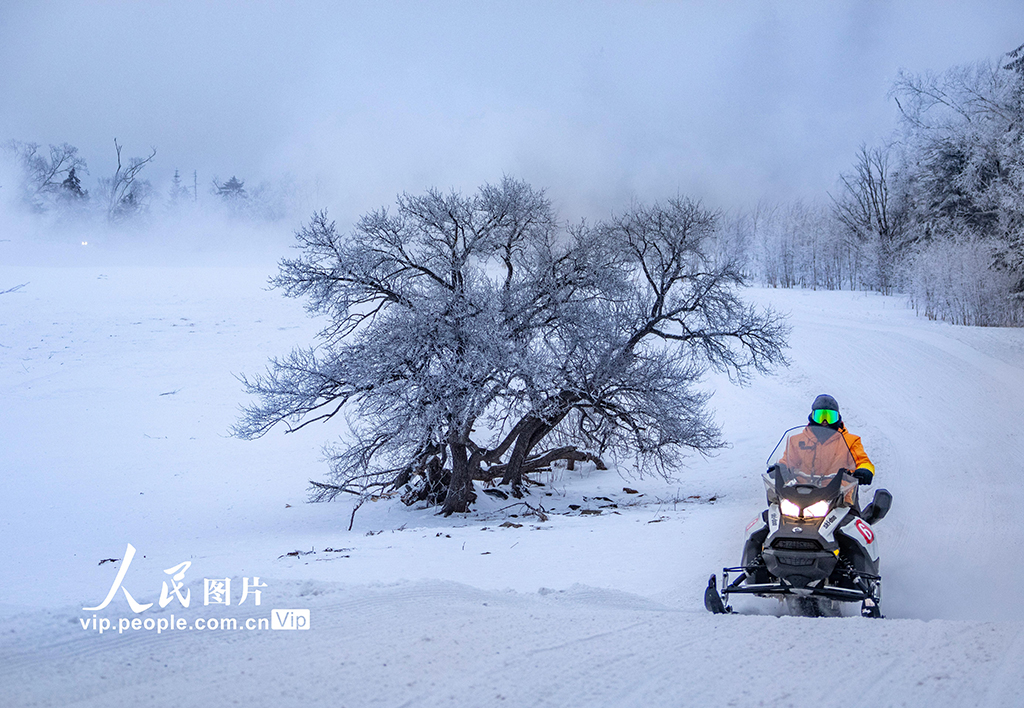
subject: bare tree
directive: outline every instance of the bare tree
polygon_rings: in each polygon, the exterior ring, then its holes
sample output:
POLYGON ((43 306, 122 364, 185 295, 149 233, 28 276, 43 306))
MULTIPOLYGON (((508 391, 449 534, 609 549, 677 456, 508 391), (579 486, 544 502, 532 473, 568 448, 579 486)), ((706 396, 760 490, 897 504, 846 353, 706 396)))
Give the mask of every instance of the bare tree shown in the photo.
POLYGON ((315 500, 408 484, 406 498, 441 504, 445 514, 467 510, 474 498, 473 479, 503 480, 519 495, 524 475, 560 460, 595 460, 611 446, 665 468, 682 449, 712 450, 720 441, 705 409, 707 395, 693 388, 708 365, 723 368, 741 380, 780 361, 785 329, 774 312, 758 313, 742 304, 733 291, 743 278, 732 263, 717 263, 706 253, 716 216, 685 199, 649 208, 637 206, 607 224, 560 230, 544 194, 508 178, 469 197, 432 191, 422 196, 401 195, 395 215, 383 210, 364 216, 349 236, 342 236, 322 212, 297 234, 302 256, 284 261, 274 283, 288 295, 308 297, 308 309, 328 318, 318 345, 272 361, 267 374, 242 380, 260 402, 247 408, 234 432, 244 438, 258 437, 282 421, 292 430, 345 415, 351 433, 329 453, 333 470, 328 483, 313 483, 315 500))
POLYGON ((114 138, 117 161, 117 167, 112 177, 100 179, 100 183, 105 197, 107 216, 111 221, 117 221, 135 214, 143 209, 151 191, 151 186, 148 181, 139 179, 139 174, 155 157, 157 149, 153 148, 147 158, 132 157, 127 164, 123 164, 121 155, 122 147, 114 138))
POLYGON ((890 294, 895 284, 897 262, 912 242, 907 205, 900 197, 890 162, 890 150, 886 148, 872 148, 862 145, 853 172, 840 175, 841 193, 833 199, 835 217, 859 243, 873 245, 878 251, 875 259, 877 276, 876 287, 884 294, 890 294))

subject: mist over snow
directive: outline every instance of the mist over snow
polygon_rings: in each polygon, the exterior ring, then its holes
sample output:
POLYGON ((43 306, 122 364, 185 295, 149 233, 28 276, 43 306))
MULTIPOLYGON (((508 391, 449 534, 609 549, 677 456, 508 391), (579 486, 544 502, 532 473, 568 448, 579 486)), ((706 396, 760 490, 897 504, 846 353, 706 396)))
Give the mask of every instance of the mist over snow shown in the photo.
POLYGON ((721 207, 747 205, 760 199, 824 195, 864 142, 874 142, 892 129, 897 110, 886 94, 900 67, 918 73, 998 55, 1017 46, 1024 9, 1010 0, 999 2, 670 3, 274 2, 107 2, 101 3, 5 2, 0 10, 0 138, 76 145, 89 161, 88 187, 114 169, 114 137, 134 156, 158 150, 149 174, 161 194, 177 168, 188 179, 198 170, 201 188, 234 175, 254 183, 288 174, 320 184, 319 204, 345 216, 391 202, 397 192, 435 187, 470 190, 507 172, 548 190, 567 218, 599 216, 633 198, 665 198, 681 193, 721 207))

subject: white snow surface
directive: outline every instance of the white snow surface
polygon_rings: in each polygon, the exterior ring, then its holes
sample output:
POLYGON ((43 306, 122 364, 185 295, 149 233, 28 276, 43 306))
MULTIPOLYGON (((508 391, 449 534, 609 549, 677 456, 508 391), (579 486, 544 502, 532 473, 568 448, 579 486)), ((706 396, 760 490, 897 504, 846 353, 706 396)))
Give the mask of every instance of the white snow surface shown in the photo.
POLYGON ((0 265, 0 291, 26 284, 0 297, 0 700, 3 706, 646 706, 724 705, 1019 706, 1024 670, 1024 535, 1020 421, 1024 400, 1024 331, 956 327, 919 318, 900 299, 860 293, 749 289, 746 297, 790 313, 792 366, 743 388, 711 375, 712 404, 729 446, 713 457, 692 456, 673 482, 629 476, 628 469, 553 471, 526 501, 549 512, 546 522, 484 494, 472 514, 445 519, 390 498, 363 505, 348 532, 352 503, 307 504, 306 484, 325 475, 319 447, 340 433, 332 423, 246 442, 228 436, 245 398, 236 374, 261 371, 269 357, 312 342, 317 327, 298 303, 265 288, 274 263, 245 266, 0 265), (765 504, 759 474, 784 429, 804 422, 810 400, 822 391, 834 395, 878 468, 876 484, 894 493, 893 510, 877 527, 882 553, 884 619, 788 617, 773 600, 736 600, 738 615, 712 616, 701 605, 707 576, 737 562, 745 526, 765 504), (268 618, 275 608, 310 610, 310 630, 116 630, 119 619, 174 620, 268 618), (96 613, 120 568, 129 542, 138 550, 122 583, 140 603, 156 603, 171 568, 187 560, 188 608, 175 598, 135 615, 121 593, 96 613), (231 579, 231 606, 204 605, 204 579, 231 579), (238 602, 244 577, 264 583, 260 606, 238 602), (115 626, 103 634, 92 628, 93 617, 115 626))

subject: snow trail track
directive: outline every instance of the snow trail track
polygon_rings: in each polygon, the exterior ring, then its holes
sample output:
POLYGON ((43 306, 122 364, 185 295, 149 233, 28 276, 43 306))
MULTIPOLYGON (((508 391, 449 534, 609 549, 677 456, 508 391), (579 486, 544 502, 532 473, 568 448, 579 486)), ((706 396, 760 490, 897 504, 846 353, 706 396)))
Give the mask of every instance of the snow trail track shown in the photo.
MULTIPOLYGON (((266 358, 310 341, 314 329, 297 304, 263 290, 267 269, 4 268, 0 283, 30 283, 0 299, 0 464, 7 487, 0 503, 0 704, 15 706, 243 705, 254 706, 553 706, 806 705, 857 702, 878 706, 1017 706, 1024 673, 1024 539, 1020 415, 1024 407, 1024 331, 961 329, 916 318, 898 299, 851 293, 750 290, 750 299, 791 313, 792 367, 741 390, 715 376, 713 405, 731 447, 708 459, 694 458, 675 485, 594 473, 553 475, 538 502, 555 512, 547 523, 520 517, 521 528, 496 528, 508 515, 495 504, 456 522, 386 501, 361 508, 350 534, 348 504, 303 505, 305 482, 324 475, 316 447, 337 433, 268 437, 250 444, 224 437, 243 398, 233 374, 260 370, 266 358), (742 616, 716 617, 704 612, 700 598, 708 574, 737 561, 744 525, 763 508, 762 465, 784 429, 801 423, 815 394, 832 392, 878 468, 878 483, 894 493, 893 511, 879 525, 886 620, 778 618, 775 602, 736 599, 742 616), (128 541, 140 549, 124 584, 145 601, 154 601, 166 569, 188 558, 193 605, 150 609, 139 617, 265 617, 272 607, 310 609, 311 631, 96 633, 79 626, 113 581, 114 568, 97 560, 122 556, 128 541), (269 584, 262 607, 203 608, 201 577, 258 576, 269 584), (621 506, 598 517, 563 515, 571 501, 611 497, 621 506), (281 558, 285 552, 316 547, 317 555, 281 558), (642 500, 622 493, 624 484, 642 491, 642 500)), ((99 616, 132 616, 121 597, 99 616)))
POLYGON ((388 706, 503 705, 531 706, 810 705, 867 701, 875 705, 1017 705, 1021 624, 906 620, 871 622, 857 618, 825 620, 785 617, 717 617, 660 605, 626 594, 577 587, 544 595, 483 591, 456 584, 422 582, 381 588, 322 586, 302 599, 317 624, 308 632, 257 632, 157 635, 150 633, 98 636, 77 631, 61 642, 22 652, 0 669, 0 680, 12 705, 172 705, 175 701, 205 705, 388 706), (859 660, 830 671, 808 663, 808 657, 831 656, 840 637, 858 652, 859 660))

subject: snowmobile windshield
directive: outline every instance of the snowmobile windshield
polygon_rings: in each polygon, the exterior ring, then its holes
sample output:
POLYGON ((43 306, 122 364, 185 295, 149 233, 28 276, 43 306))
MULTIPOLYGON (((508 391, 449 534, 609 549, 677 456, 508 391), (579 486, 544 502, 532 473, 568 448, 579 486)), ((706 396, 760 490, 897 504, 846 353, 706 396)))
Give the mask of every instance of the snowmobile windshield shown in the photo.
POLYGON ((857 466, 844 436, 831 428, 814 424, 791 429, 785 434, 769 460, 769 465, 778 465, 786 480, 794 479, 803 484, 813 484, 817 486, 823 486, 828 483, 833 475, 841 469, 852 471, 857 466))

